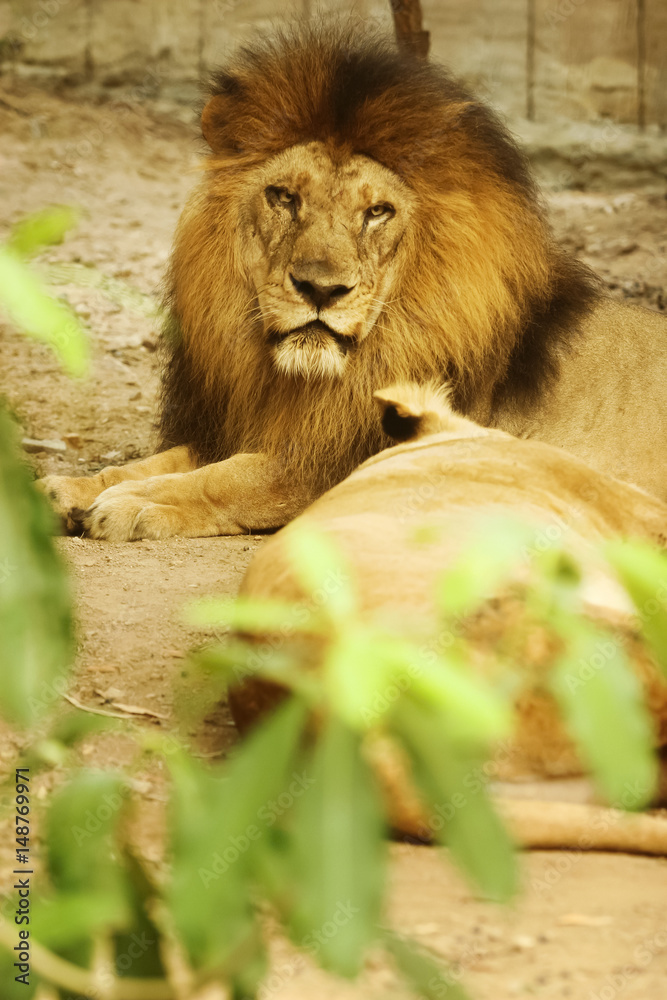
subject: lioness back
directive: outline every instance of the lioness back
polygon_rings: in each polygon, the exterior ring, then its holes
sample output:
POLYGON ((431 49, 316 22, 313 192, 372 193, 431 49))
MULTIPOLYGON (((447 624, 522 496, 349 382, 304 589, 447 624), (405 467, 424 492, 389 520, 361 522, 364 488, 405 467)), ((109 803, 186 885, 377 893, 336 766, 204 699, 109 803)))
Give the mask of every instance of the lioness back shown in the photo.
MULTIPOLYGON (((558 545, 572 554, 583 568, 587 609, 598 624, 603 619, 614 626, 614 643, 626 643, 643 684, 659 745, 667 745, 667 684, 634 633, 628 599, 600 554, 600 543, 612 537, 640 537, 664 549, 667 542, 667 505, 641 490, 590 469, 583 461, 561 450, 537 441, 520 441, 501 431, 484 430, 458 418, 443 430, 383 451, 322 497, 257 552, 240 587, 244 596, 293 601, 307 609, 319 607, 295 564, 291 539, 304 528, 322 533, 342 555, 362 619, 413 637, 421 625, 425 650, 447 650, 455 638, 443 625, 436 604, 437 583, 493 515, 521 520, 528 529, 525 546, 510 582, 491 588, 478 613, 458 624, 476 655, 466 657, 466 669, 483 671, 489 658, 483 653, 502 645, 521 616, 528 558, 558 545), (428 542, 415 538, 418 527, 428 527, 428 542)), ((527 646, 516 668, 525 675, 526 688, 516 690, 517 728, 505 776, 577 774, 583 768, 542 680, 556 660, 553 647, 543 640, 527 646)), ((283 694, 276 686, 251 677, 229 693, 234 716, 243 731, 274 706, 283 694)), ((391 783, 390 808, 397 828, 415 834, 425 817, 405 793, 404 775, 384 756, 378 762, 391 783)), ((388 406, 406 397, 398 392, 380 395, 388 406)), ((285 649, 289 636, 279 635, 280 649, 285 649)), ((408 406, 398 418, 410 423, 408 406)), ((421 414, 411 414, 418 426, 421 414)), ((317 666, 317 654, 308 664, 317 666)))

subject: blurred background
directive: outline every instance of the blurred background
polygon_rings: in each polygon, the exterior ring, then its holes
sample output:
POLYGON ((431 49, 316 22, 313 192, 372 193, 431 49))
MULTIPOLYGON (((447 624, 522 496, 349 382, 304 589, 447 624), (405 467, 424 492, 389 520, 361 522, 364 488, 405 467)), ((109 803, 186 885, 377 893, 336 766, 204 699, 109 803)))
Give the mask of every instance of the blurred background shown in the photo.
MULTIPOLYGON (((447 64, 507 113, 546 123, 563 118, 584 121, 604 119, 641 126, 667 126, 667 5, 664 0, 421 0, 425 28, 430 32, 432 57, 447 64)), ((140 82, 149 68, 157 73, 156 89, 186 96, 205 72, 219 63, 240 40, 290 14, 349 14, 391 27, 390 0, 329 0, 319 5, 310 0, 31 0, 0 0, 0 55, 3 71, 108 86, 140 82)))
MULTIPOLYGON (((561 117, 590 121, 602 118, 642 126, 667 124, 667 5, 664 0, 422 0, 424 24, 430 33, 432 56, 448 65, 508 113, 547 122, 561 117)), ((18 0, 0 0, 0 33, 4 70, 111 86, 139 80, 149 67, 159 73, 160 89, 182 94, 244 38, 290 12, 308 16, 316 12, 313 0, 289 3, 271 0, 18 0)), ((391 26, 390 0, 329 0, 319 8, 325 13, 348 13, 391 26)))
MULTIPOLYGON (((422 0, 423 25, 430 35, 430 58, 443 62, 506 115, 535 158, 550 167, 548 181, 565 186, 591 183, 605 164, 613 171, 629 170, 634 179, 664 180, 667 175, 667 3, 663 0, 422 0), (553 173, 563 157, 568 162, 564 176, 553 173)), ((393 28, 391 0, 327 0, 319 5, 313 0, 41 0, 0 0, 0 79, 6 81, 29 79, 85 91, 121 94, 131 88, 143 99, 161 98, 184 102, 194 100, 208 71, 222 62, 239 42, 293 14, 309 17, 351 15, 361 22, 393 28)), ((410 0, 392 0, 400 8, 410 0)))

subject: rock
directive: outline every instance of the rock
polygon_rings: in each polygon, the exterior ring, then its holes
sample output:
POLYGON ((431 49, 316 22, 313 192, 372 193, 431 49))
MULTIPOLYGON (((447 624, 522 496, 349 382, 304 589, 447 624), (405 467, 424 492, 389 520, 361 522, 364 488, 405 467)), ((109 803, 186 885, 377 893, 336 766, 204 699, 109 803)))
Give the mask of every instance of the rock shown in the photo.
POLYGON ((94 689, 94 693, 104 700, 109 702, 125 696, 125 692, 121 689, 113 686, 106 689, 94 689))
POLYGON ((537 940, 531 935, 519 934, 514 937, 511 942, 513 950, 524 951, 534 948, 537 940))
POLYGON ((667 173, 667 137, 658 126, 649 126, 640 134, 634 125, 619 124, 608 120, 590 122, 559 119, 546 122, 530 122, 523 118, 516 118, 511 121, 512 130, 523 146, 536 171, 539 180, 544 187, 554 189, 585 188, 589 190, 606 190, 645 186, 663 191, 667 173))
POLYGON ((83 443, 80 435, 75 433, 63 434, 63 440, 68 447, 75 449, 80 449, 83 443))
POLYGON ((44 452, 52 454, 61 454, 66 452, 66 443, 62 440, 46 440, 32 439, 27 437, 22 439, 22 446, 24 450, 29 453, 33 453, 44 452))
POLYGON ((434 922, 430 922, 426 923, 422 923, 414 925, 414 932, 418 935, 431 935, 437 933, 440 929, 438 924, 434 922))
POLYGON ((589 927, 604 927, 609 926, 612 922, 612 917, 608 915, 595 915, 579 913, 571 913, 561 915, 556 922, 562 926, 589 927))

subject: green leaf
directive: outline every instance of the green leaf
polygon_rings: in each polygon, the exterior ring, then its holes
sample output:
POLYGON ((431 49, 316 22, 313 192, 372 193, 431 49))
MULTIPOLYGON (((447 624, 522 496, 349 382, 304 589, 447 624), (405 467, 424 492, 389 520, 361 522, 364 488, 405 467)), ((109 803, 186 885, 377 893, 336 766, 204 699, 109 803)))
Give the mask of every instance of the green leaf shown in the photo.
POLYGON ((268 831, 308 782, 297 769, 298 751, 306 721, 305 707, 293 698, 284 704, 248 738, 230 764, 222 771, 204 767, 184 754, 174 755, 171 762, 173 785, 171 820, 172 879, 167 896, 173 919, 194 964, 203 967, 229 963, 250 932, 255 918, 248 890, 255 867, 255 858, 268 831))
POLYGON ((128 897, 126 873, 117 860, 116 831, 129 795, 129 787, 121 777, 108 772, 82 771, 55 794, 47 815, 46 839, 47 851, 46 857, 48 870, 53 887, 57 893, 86 895, 103 901, 106 908, 102 923, 111 927, 122 927, 128 915, 127 903, 128 897))
POLYGON ((385 828, 382 806, 373 775, 363 758, 359 735, 334 718, 325 722, 312 752, 311 771, 314 783, 296 804, 293 827, 295 903, 290 922, 293 940, 316 957, 324 967, 343 976, 352 977, 359 973, 367 947, 377 939, 377 924, 380 917, 386 862, 385 828))
POLYGON ((80 712, 68 711, 54 723, 50 731, 50 738, 61 743, 67 747, 71 747, 91 734, 119 728, 118 720, 88 714, 80 712))
POLYGON ((80 213, 70 206, 61 205, 51 207, 22 219, 12 228, 7 246, 16 254, 22 257, 29 257, 45 246, 58 244, 62 242, 67 231, 73 228, 78 224, 80 213))
POLYGON ((36 264, 34 270, 46 285, 75 285, 80 288, 94 288, 111 301, 123 308, 129 309, 141 316, 161 322, 166 319, 159 302, 153 297, 142 292, 134 286, 100 271, 89 263, 71 263, 59 262, 46 265, 40 263, 36 264))
POLYGON ((394 702, 387 696, 400 671, 401 663, 400 653, 387 637, 355 623, 351 622, 331 643, 325 654, 322 666, 322 674, 327 693, 327 701, 333 713, 351 727, 361 729, 377 723, 394 702))
POLYGON ((468 1000, 468 994, 456 981, 453 975, 422 948, 418 947, 415 943, 390 931, 385 931, 384 938, 385 946, 394 959, 399 970, 412 988, 421 996, 431 1000, 441 1000, 444 996, 450 1000, 468 1000))
POLYGON ((32 745, 26 755, 26 759, 27 765, 36 770, 41 770, 44 766, 49 767, 65 767, 68 761, 70 755, 67 747, 61 741, 48 738, 43 740, 39 740, 32 745))
POLYGON ((574 588, 578 587, 582 580, 580 567, 570 553, 556 547, 552 547, 537 554, 534 558, 534 564, 543 580, 547 580, 561 591, 561 600, 574 588))
MULTIPOLYGON (((61 954, 71 952, 72 947, 84 945, 83 954, 88 954, 92 944, 92 937, 98 930, 107 926, 107 895, 84 890, 75 892, 62 891, 51 897, 38 898, 33 908, 32 927, 36 937, 40 943, 61 954)), ((112 922, 115 914, 111 914, 112 922)))
POLYGON ((604 547, 604 552, 632 599, 639 615, 642 630, 651 647, 662 670, 667 674, 667 555, 642 541, 613 540, 604 547))
MULTIPOLYGON (((275 648, 269 643, 246 641, 229 642, 219 646, 207 648, 193 657, 192 664, 209 674, 214 670, 218 677, 209 683, 209 691, 203 692, 205 698, 216 691, 215 683, 217 679, 217 702, 226 688, 243 683, 250 678, 260 677, 299 696, 312 706, 318 707, 322 701, 322 682, 319 673, 303 669, 305 663, 312 662, 312 647, 298 644, 296 640, 283 647, 275 648)), ((198 687, 201 693, 201 680, 198 687)))
POLYGON ((284 672, 288 675, 294 664, 294 656, 290 647, 289 652, 270 643, 259 642, 252 639, 229 639, 218 645, 205 647, 191 656, 192 665, 200 671, 215 675, 224 688, 224 684, 238 684, 248 677, 256 676, 275 675, 284 672))
POLYGON ((325 617, 331 621, 345 624, 355 612, 356 598, 351 582, 350 571, 331 539, 321 531, 298 525, 285 533, 284 538, 290 560, 308 599, 313 602, 325 617))
POLYGON ((628 663, 624 652, 610 635, 586 627, 572 643, 567 653, 552 672, 550 683, 570 731, 578 744, 582 757, 591 769, 605 795, 613 805, 628 809, 640 809, 650 801, 656 788, 657 766, 653 750, 654 737, 651 722, 643 701, 641 685, 628 663))
POLYGON ((485 599, 494 596, 501 584, 508 579, 515 568, 526 555, 526 551, 535 535, 535 528, 514 518, 497 517, 481 519, 477 526, 472 541, 468 542, 452 566, 445 572, 438 586, 439 606, 447 616, 462 617, 474 612, 485 599))
POLYGON ((273 800, 283 792, 291 799, 299 797, 302 791, 310 786, 310 779, 304 774, 295 770, 300 759, 299 749, 307 727, 307 708, 299 699, 289 698, 265 721, 255 728, 229 763, 227 769, 227 795, 225 828, 231 832, 244 830, 250 824, 270 826, 276 821, 272 807, 273 800), (296 790, 288 791, 293 784, 296 790))
POLYGON ((505 901, 513 896, 517 888, 517 867, 512 841, 490 802, 480 775, 483 758, 457 755, 447 733, 447 718, 407 697, 398 707, 393 720, 394 729, 406 748, 413 763, 415 779, 425 795, 432 816, 431 827, 438 840, 450 849, 453 859, 489 898, 505 901))
POLYGON ((246 936, 240 938, 235 953, 230 959, 227 965, 232 997, 242 1000, 258 996, 261 984, 269 969, 267 954, 261 927, 256 919, 248 928, 246 936))
POLYGON ((61 704, 74 651, 73 627, 69 587, 64 567, 53 543, 54 518, 46 499, 36 491, 27 468, 19 459, 14 425, 7 414, 0 409, 0 650, 0 712, 11 724, 29 726, 61 704))
POLYGON ((116 975, 120 978, 130 977, 137 978, 166 978, 166 971, 163 964, 160 946, 160 932, 150 915, 152 902, 159 894, 155 886, 149 881, 143 868, 133 854, 126 850, 123 857, 128 874, 129 899, 131 908, 131 917, 127 930, 114 934, 115 965, 116 975))
POLYGON ((216 949, 212 927, 216 925, 220 935, 232 933, 234 922, 242 922, 247 911, 242 898, 243 886, 236 869, 222 858, 219 825, 224 822, 228 797, 224 773, 218 768, 208 768, 183 753, 172 755, 170 766, 173 787, 170 804, 169 828, 171 841, 172 878, 167 893, 167 901, 177 930, 194 963, 198 966, 214 962, 220 953, 226 954, 225 941, 216 949))
POLYGON ((403 692, 408 691, 435 708, 448 713, 450 738, 487 744, 490 738, 501 738, 509 733, 511 718, 509 707, 489 688, 460 667, 455 660, 424 653, 419 647, 398 637, 351 622, 333 641, 326 653, 323 668, 328 703, 336 714, 354 728, 366 728, 379 722, 393 707, 403 692))
POLYGON ((116 833, 127 796, 127 788, 119 777, 104 772, 82 771, 55 794, 46 817, 45 843, 46 874, 51 882, 51 891, 48 896, 36 899, 31 918, 32 929, 36 939, 63 957, 77 964, 87 965, 91 958, 94 937, 126 929, 133 923, 126 866, 119 859, 116 833))
POLYGON ((259 635, 280 633, 286 638, 295 633, 312 631, 312 622, 304 618, 303 610, 296 605, 285 602, 255 598, 248 598, 241 595, 234 599, 207 599, 195 602, 186 607, 185 614, 187 623, 199 627, 231 629, 250 634, 259 635))
POLYGON ((415 672, 411 675, 413 682, 412 691, 415 698, 441 714, 441 718, 446 721, 447 733, 450 743, 473 743, 487 745, 492 740, 501 739, 511 732, 511 712, 508 703, 486 683, 471 675, 454 656, 436 656, 433 662, 415 652, 415 672))
POLYGON ((443 536, 443 524, 434 524, 424 523, 415 527, 409 534, 409 540, 418 546, 427 546, 435 544, 441 540, 443 536))
POLYGON ((76 315, 69 307, 50 297, 22 259, 5 248, 0 247, 0 309, 6 312, 10 320, 17 328, 33 337, 50 345, 59 356, 66 370, 72 375, 81 375, 87 370, 88 348, 87 339, 76 315))

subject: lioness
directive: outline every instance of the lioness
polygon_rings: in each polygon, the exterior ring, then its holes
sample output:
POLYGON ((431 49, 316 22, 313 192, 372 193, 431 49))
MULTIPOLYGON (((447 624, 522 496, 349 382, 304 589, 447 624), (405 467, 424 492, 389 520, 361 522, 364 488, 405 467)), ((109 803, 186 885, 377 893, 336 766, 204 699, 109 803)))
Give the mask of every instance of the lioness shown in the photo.
POLYGON ((482 424, 565 447, 598 468, 667 497, 667 471, 659 457, 667 435, 667 320, 653 312, 617 305, 603 295, 594 276, 554 241, 524 157, 496 115, 441 69, 400 54, 389 40, 360 38, 330 25, 295 29, 246 47, 215 77, 201 125, 210 150, 203 181, 182 213, 168 276, 168 356, 163 381, 160 454, 86 479, 51 477, 42 483, 69 527, 111 540, 228 534, 283 526, 317 496, 389 443, 372 400, 374 390, 396 381, 450 381, 455 408, 482 424))
MULTIPOLYGON (((393 387, 378 393, 386 431, 405 442, 372 457, 262 547, 253 558, 241 586, 241 594, 255 598, 297 602, 308 608, 311 597, 292 561, 291 538, 306 525, 324 535, 346 559, 363 618, 372 621, 379 612, 399 630, 420 621, 432 625, 436 642, 440 633, 435 598, 439 578, 478 531, 482 516, 511 514, 535 528, 530 550, 536 553, 555 543, 576 555, 584 571, 587 613, 596 621, 614 625, 615 642, 626 644, 643 685, 655 726, 657 745, 667 746, 667 683, 634 635, 628 599, 597 550, 604 539, 621 536, 640 537, 662 547, 666 545, 667 506, 643 491, 593 470, 576 457, 544 443, 521 441, 496 429, 485 429, 453 413, 445 397, 418 387, 393 387), (426 544, 415 542, 415 527, 427 525, 432 536, 426 544)), ((504 779, 576 776, 583 769, 542 681, 555 659, 555 648, 543 639, 527 644, 521 661, 528 685, 516 698, 518 722, 514 746, 505 749, 504 779)), ((506 808, 520 841, 535 846, 584 846, 667 853, 667 821, 655 819, 620 821, 617 814, 596 815, 594 807, 512 801, 506 808)), ((522 620, 522 569, 512 585, 489 592, 489 602, 461 626, 478 655, 502 642, 512 624, 522 620)), ((408 787, 399 762, 383 749, 375 758, 389 788, 388 807, 396 828, 412 835, 428 836, 428 818, 408 787)), ((276 685, 250 676, 229 694, 236 725, 244 732, 284 696, 276 685)), ((291 641, 288 633, 275 637, 283 648, 291 641)))

